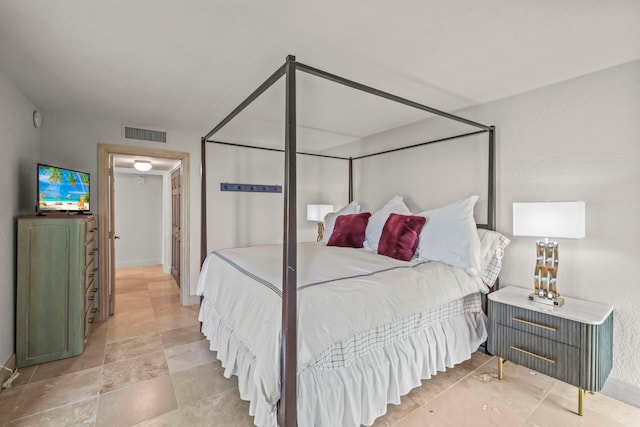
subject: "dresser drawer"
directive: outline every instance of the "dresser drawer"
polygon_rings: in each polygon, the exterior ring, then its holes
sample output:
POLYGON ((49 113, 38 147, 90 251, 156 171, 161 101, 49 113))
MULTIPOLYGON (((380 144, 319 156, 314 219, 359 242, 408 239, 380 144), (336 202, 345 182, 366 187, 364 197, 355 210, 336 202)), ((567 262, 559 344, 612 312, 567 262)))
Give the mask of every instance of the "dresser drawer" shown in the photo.
POLYGON ((580 352, 579 348, 502 325, 497 325, 497 337, 494 348, 497 355, 518 364, 576 386, 580 386, 580 352))
POLYGON ((91 301, 85 314, 85 327, 84 332, 85 338, 87 337, 90 331, 91 327, 91 325, 94 321, 97 312, 97 308, 95 308, 94 303, 95 302, 91 301))
POLYGON ((95 261, 96 260, 92 259, 87 266, 85 270, 85 287, 92 281, 94 277, 97 270, 95 267, 95 261))
POLYGON ((97 290, 95 287, 95 281, 91 280, 85 291, 85 304, 84 309, 86 313, 86 311, 95 299, 96 294, 97 290))
POLYGON ((556 316, 511 305, 498 303, 491 301, 490 306, 491 314, 493 321, 500 325, 502 325, 531 334, 577 347, 580 347, 581 327, 580 323, 556 316))
POLYGON ((86 231, 85 242, 90 242, 88 241, 94 240, 94 233, 96 228, 96 224, 95 219, 92 219, 86 222, 86 231))
POLYGON ((87 265, 94 259, 95 249, 95 242, 96 241, 92 240, 86 244, 85 247, 85 265, 87 265))

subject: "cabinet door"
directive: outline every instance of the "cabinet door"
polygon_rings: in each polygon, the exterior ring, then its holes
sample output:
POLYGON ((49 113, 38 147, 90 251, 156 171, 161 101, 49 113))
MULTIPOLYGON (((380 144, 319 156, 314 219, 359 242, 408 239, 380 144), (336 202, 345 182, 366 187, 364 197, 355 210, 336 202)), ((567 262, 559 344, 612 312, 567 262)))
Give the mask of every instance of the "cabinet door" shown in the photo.
POLYGON ((18 274, 16 330, 16 357, 18 366, 26 366, 72 356, 82 352, 82 341, 78 339, 77 325, 81 319, 76 319, 78 286, 78 225, 71 221, 42 221, 20 221, 18 236, 18 274))

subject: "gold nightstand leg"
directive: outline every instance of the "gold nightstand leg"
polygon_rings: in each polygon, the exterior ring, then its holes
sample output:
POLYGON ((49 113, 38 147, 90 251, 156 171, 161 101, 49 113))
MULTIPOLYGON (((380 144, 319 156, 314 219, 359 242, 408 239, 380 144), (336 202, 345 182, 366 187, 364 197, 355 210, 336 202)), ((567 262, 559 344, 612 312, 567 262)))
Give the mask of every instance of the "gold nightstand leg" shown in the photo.
POLYGON ((498 360, 498 379, 501 380, 503 379, 503 366, 506 361, 501 357, 499 357, 498 360))
POLYGON ((582 416, 583 414, 583 403, 585 394, 585 390, 583 388, 579 388, 578 401, 578 415, 582 416))

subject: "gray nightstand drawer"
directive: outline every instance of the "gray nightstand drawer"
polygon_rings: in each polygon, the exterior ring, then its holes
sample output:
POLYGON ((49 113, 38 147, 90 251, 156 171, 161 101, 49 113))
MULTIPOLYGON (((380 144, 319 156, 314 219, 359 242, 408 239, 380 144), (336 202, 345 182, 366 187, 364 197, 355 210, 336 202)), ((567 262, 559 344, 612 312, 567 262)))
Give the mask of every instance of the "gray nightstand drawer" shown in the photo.
POLYGON ((497 338, 494 343, 494 347, 496 354, 517 364, 525 366, 542 373, 576 386, 580 385, 580 374, 579 370, 580 364, 580 352, 579 348, 535 335, 502 325, 497 325, 497 338))
POLYGON ((583 400, 585 391, 599 391, 603 386, 612 368, 613 306, 565 297, 565 305, 561 307, 553 307, 527 300, 531 290, 510 286, 489 294, 489 334, 487 344, 487 350, 498 357, 498 376, 502 381, 504 360, 509 360, 578 387, 578 414, 583 415, 583 400))
POLYGON ((511 328, 552 340, 578 347, 580 346, 580 333, 581 329, 580 323, 548 314, 526 309, 512 305, 490 302, 491 315, 498 324, 507 326, 511 328))

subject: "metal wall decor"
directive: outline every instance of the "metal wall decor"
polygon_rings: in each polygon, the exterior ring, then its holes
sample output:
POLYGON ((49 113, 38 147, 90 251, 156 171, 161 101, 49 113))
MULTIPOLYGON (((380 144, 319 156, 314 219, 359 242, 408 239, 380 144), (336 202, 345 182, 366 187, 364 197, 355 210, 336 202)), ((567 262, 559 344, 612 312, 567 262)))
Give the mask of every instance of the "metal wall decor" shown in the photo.
POLYGON ((277 193, 282 193, 282 185, 272 185, 250 184, 243 184, 222 182, 220 184, 220 191, 243 192, 254 192, 277 193))

